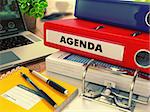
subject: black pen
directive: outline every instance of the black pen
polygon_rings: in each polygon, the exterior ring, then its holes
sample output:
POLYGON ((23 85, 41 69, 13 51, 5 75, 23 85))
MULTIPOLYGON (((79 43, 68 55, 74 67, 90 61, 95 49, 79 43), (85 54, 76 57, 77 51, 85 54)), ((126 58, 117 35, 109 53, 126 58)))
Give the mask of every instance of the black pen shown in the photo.
POLYGON ((31 70, 29 71, 40 79, 45 82, 53 88, 58 91, 66 95, 68 94, 68 90, 61 86, 55 82, 51 80, 37 72, 33 70, 31 70))
POLYGON ((57 104, 48 96, 45 92, 35 85, 31 79, 29 79, 29 77, 22 73, 21 72, 22 77, 34 87, 41 96, 43 98, 55 108, 57 108, 57 104))

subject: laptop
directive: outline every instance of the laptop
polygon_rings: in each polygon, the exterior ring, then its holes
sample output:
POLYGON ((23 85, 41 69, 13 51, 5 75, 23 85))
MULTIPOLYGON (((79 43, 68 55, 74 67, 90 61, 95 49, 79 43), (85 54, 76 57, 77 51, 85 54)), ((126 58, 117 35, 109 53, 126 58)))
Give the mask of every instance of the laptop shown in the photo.
POLYGON ((28 31, 27 30, 17 2, 17 0, 0 0, 0 71, 4 70, 17 65, 35 60, 35 59, 39 59, 55 52, 59 50, 52 48, 44 46, 44 44, 43 40, 34 34, 28 31))

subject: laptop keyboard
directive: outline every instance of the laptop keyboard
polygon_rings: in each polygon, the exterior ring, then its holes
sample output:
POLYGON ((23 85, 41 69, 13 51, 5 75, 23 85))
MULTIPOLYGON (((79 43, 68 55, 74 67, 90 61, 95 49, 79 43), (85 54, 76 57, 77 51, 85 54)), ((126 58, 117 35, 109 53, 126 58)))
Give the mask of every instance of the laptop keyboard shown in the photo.
POLYGON ((3 39, 0 40, 0 51, 13 48, 18 47, 25 45, 31 44, 34 43, 25 37, 23 36, 16 36, 14 37, 3 39))

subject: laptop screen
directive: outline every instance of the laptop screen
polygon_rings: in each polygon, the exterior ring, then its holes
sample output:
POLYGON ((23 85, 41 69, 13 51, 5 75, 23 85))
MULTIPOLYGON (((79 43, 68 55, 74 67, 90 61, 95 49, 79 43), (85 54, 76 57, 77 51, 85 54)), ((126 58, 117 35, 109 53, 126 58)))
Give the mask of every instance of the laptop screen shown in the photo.
POLYGON ((2 37, 9 35, 15 34, 20 32, 25 31, 25 27, 23 21, 19 8, 17 1, 18 0, 0 0, 0 39, 2 39, 2 37))

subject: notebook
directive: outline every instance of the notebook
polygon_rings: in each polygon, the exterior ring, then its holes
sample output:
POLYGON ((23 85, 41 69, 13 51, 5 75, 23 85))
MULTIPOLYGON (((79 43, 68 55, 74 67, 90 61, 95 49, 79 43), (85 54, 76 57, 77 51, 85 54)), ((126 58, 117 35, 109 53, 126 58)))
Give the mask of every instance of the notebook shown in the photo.
POLYGON ((11 109, 11 112, 43 112, 41 111, 48 112, 59 112, 78 94, 78 89, 75 87, 69 84, 53 78, 52 77, 48 77, 48 78, 62 86, 68 90, 68 94, 66 95, 64 95, 58 92, 49 86, 44 82, 39 79, 30 73, 28 68, 23 67, 19 67, 11 71, 6 73, 6 74, 1 76, 0 81, 0 112, 9 112, 11 109), (37 94, 35 92, 33 87, 26 81, 22 77, 20 74, 21 72, 25 74, 40 88, 44 91, 55 101, 58 106, 55 110, 49 103, 48 103, 42 98, 37 94))

